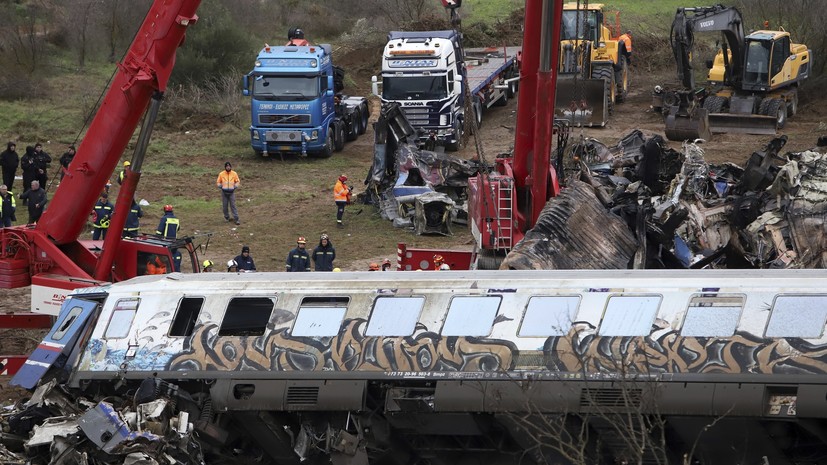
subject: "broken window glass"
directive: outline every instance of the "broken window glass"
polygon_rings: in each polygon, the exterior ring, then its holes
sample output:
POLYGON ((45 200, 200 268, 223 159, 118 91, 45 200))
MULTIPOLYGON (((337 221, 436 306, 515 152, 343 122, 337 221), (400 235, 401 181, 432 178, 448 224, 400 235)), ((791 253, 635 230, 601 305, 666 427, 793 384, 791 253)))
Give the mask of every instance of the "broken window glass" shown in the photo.
POLYGON ((409 336, 413 334, 425 301, 425 297, 378 297, 375 302, 365 335, 370 336, 409 336))
POLYGON ((291 335, 297 337, 333 337, 338 335, 342 322, 345 316, 349 299, 345 297, 310 297, 304 298, 291 331, 291 335))
POLYGON ((441 334, 445 336, 486 336, 490 334, 501 300, 500 296, 484 296, 477 297, 467 296, 465 297, 454 297, 451 302, 441 334))
POLYGON ((822 337, 827 317, 827 295, 809 295, 805 296, 787 295, 778 295, 775 300, 764 337, 785 337, 818 338, 822 337))
POLYGON ((598 333, 602 336, 645 336, 651 333, 653 323, 659 307, 661 296, 611 296, 609 300, 598 333))
POLYGON ((267 297, 236 297, 231 300, 224 315, 219 332, 218 336, 258 336, 264 334, 268 322, 275 304, 272 299, 267 297))
POLYGON ((169 336, 176 337, 187 337, 191 335, 194 329, 196 321, 204 302, 204 297, 185 297, 181 299, 170 329, 169 336))
POLYGON ((518 335, 522 337, 537 337, 560 336, 567 334, 576 315, 580 300, 580 296, 548 296, 546 297, 531 297, 528 304, 518 335))

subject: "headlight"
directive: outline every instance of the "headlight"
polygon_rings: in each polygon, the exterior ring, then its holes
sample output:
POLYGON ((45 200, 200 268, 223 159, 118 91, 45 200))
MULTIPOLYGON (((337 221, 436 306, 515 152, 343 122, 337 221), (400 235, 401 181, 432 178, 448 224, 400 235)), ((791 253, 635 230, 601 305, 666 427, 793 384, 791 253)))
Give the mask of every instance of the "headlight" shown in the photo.
POLYGON ((313 130, 311 133, 311 140, 317 140, 318 138, 318 130, 313 130))
POLYGON ((260 140, 260 137, 258 131, 252 131, 252 139, 255 140, 260 140))
POLYGON ((317 60, 313 59, 310 64, 312 68, 318 67, 317 66, 317 60))
POLYGON ((439 125, 442 126, 447 126, 448 124, 448 115, 446 114, 441 114, 439 117, 439 125))

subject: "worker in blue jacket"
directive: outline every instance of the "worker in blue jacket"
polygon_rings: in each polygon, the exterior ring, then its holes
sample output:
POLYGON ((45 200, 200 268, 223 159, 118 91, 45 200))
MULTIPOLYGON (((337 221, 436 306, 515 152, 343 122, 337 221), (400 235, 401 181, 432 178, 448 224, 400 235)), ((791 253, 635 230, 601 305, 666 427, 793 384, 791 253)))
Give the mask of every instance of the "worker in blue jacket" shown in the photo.
MULTIPOLYGON (((164 205, 164 214, 161 219, 155 233, 170 239, 176 239, 180 226, 180 221, 174 214, 172 205, 164 205)), ((182 255, 177 248, 172 248, 171 251, 173 258, 173 263, 174 271, 180 272, 180 268, 182 259, 182 255)))
POLYGON ((140 226, 139 219, 144 215, 140 206, 133 198, 132 204, 125 223, 122 237, 137 237, 140 226))
POLYGON ((111 217, 114 211, 114 205, 108 201, 108 194, 102 192, 97 203, 95 205, 93 211, 93 232, 92 239, 94 240, 105 239, 111 221, 111 217))

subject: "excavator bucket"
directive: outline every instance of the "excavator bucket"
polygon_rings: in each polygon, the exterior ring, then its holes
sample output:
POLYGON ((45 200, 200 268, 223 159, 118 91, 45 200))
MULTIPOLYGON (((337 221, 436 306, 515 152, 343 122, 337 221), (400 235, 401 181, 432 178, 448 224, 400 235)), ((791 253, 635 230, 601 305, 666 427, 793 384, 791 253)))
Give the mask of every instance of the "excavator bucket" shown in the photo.
POLYGON ((565 119, 573 126, 598 127, 606 126, 609 116, 609 101, 608 88, 604 79, 576 79, 569 77, 559 76, 557 82, 555 109, 555 118, 565 119))
POLYGON ((700 139, 711 140, 711 133, 709 125, 709 117, 708 110, 698 107, 694 108, 691 112, 679 111, 682 109, 677 105, 670 107, 669 111, 665 117, 665 134, 668 139, 674 141, 679 141, 700 139))
POLYGON ((768 116, 749 114, 715 113, 710 113, 708 116, 709 126, 712 133, 734 133, 764 135, 776 135, 776 118, 772 116, 768 116))

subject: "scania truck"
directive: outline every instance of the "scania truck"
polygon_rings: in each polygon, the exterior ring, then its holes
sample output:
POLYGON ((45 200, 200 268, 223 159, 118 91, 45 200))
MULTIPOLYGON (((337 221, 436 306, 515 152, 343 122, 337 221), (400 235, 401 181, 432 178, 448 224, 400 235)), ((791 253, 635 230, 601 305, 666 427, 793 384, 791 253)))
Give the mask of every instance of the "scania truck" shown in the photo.
POLYGON ((367 130, 370 108, 366 98, 343 95, 344 83, 344 70, 332 64, 330 44, 314 45, 304 40, 304 34, 299 28, 292 28, 288 36, 290 42, 284 46, 265 46, 257 56, 253 70, 243 77, 243 95, 252 97, 250 134, 252 148, 256 154, 265 157, 275 154, 291 153, 326 158, 343 149, 346 141, 353 141, 367 130))

